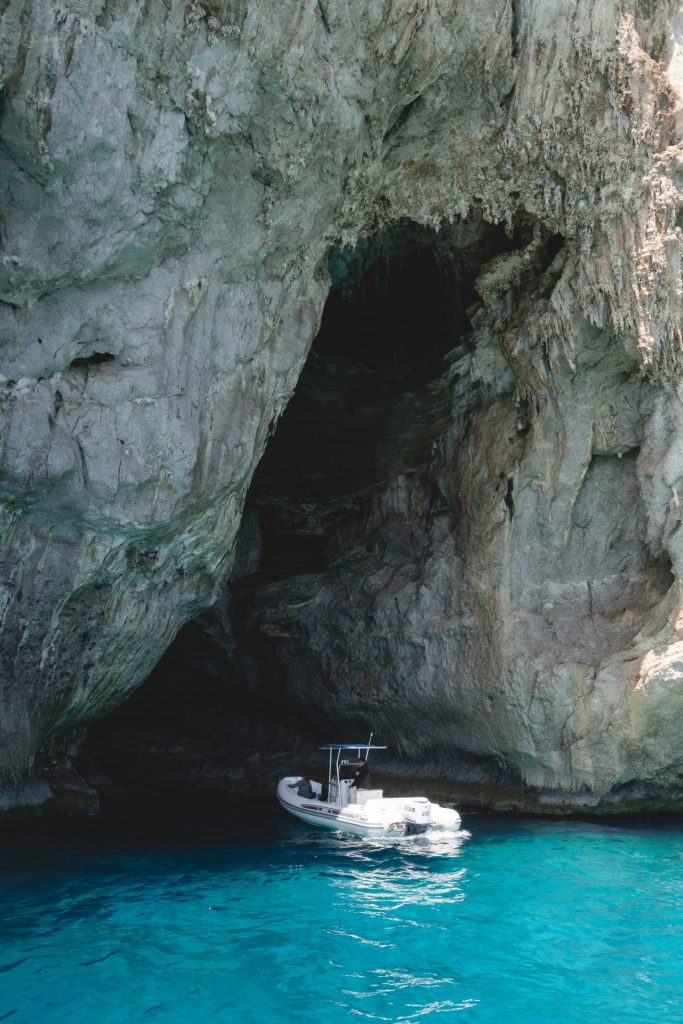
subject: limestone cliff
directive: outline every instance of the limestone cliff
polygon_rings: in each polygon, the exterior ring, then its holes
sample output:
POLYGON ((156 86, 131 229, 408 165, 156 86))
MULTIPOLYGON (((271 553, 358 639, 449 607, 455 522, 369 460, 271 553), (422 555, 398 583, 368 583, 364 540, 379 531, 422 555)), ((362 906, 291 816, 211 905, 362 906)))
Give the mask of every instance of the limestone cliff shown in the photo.
MULTIPOLYGON (((373 264, 373 239, 387 239, 397 254, 431 246, 442 283, 444 317, 430 370, 410 385, 415 350, 398 356, 390 388, 386 349, 366 371, 381 369, 382 396, 361 373, 376 458, 361 472, 342 467, 338 487, 316 492, 309 455, 290 490, 265 465, 253 496, 256 519, 275 514, 294 533, 325 536, 325 555, 313 587, 297 562, 243 596, 239 661, 250 660, 253 686, 268 695, 274 678, 293 708, 305 705, 322 725, 336 717, 382 728, 399 748, 455 776, 464 757, 504 764, 520 784, 569 802, 634 792, 675 798, 681 786, 681 487, 683 426, 680 397, 683 18, 678 4, 607 0, 478 0, 465 6, 422 0, 292 2, 8 0, 0 17, 1 348, 0 769, 4 805, 43 800, 47 789, 31 780, 38 751, 118 703, 145 678, 183 623, 214 603, 227 579, 247 491, 276 422, 291 397, 318 329, 330 283, 352 293, 373 264)), ((359 359, 334 343, 307 394, 331 398, 345 365, 359 359)), ((295 406, 284 449, 301 461, 295 406)))

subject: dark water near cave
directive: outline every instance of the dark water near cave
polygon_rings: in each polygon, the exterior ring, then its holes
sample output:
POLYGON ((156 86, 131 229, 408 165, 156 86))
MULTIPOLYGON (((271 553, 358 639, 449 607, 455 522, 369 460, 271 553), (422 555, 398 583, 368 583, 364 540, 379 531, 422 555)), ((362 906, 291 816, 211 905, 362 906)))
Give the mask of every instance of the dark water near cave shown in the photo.
POLYGON ((0 841, 0 1019, 17 1024, 177 1024, 301 1022, 428 1022, 452 1019, 475 1024, 683 1022, 683 829, 676 823, 609 825, 467 817, 469 835, 431 840, 427 837, 374 841, 315 831, 280 817, 268 803, 256 817, 239 810, 212 816, 177 820, 92 822, 63 828, 61 834, 32 831, 0 841))

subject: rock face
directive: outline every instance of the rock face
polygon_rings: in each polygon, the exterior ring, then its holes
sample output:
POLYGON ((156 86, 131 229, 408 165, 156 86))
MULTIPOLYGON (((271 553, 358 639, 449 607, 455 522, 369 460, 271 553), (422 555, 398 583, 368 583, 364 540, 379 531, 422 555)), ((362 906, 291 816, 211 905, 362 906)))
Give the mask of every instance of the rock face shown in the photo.
POLYGON ((227 611, 210 621, 237 685, 305 714, 313 728, 374 725, 396 749, 449 780, 474 772, 567 805, 623 799, 679 799, 683 699, 680 488, 683 475, 683 407, 680 401, 683 21, 675 3, 491 0, 456 6, 430 1, 266 3, 9 0, 0 19, 2 266, 0 285, 0 531, 0 776, 4 806, 42 800, 49 790, 33 778, 36 756, 65 748, 71 730, 117 705, 146 677, 183 623, 215 603, 228 577, 248 487, 277 420, 293 394, 332 288, 323 331, 252 489, 227 611), (403 326, 380 319, 393 306, 403 309, 403 326), (408 317, 411 281, 423 315, 408 317), (368 311, 372 328, 353 338, 368 311))

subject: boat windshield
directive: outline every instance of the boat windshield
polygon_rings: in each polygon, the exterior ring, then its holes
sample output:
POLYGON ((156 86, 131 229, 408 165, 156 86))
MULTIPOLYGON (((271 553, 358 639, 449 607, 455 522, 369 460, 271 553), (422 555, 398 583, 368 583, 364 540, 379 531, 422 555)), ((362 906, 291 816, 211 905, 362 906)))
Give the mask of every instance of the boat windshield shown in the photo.
POLYGON ((386 750, 387 746, 372 744, 371 737, 370 742, 340 743, 333 743, 322 745, 319 749, 329 751, 328 784, 328 791, 330 799, 341 802, 343 781, 348 787, 351 783, 350 778, 342 779, 343 768, 351 765, 355 767, 361 758, 367 760, 370 750, 386 750))

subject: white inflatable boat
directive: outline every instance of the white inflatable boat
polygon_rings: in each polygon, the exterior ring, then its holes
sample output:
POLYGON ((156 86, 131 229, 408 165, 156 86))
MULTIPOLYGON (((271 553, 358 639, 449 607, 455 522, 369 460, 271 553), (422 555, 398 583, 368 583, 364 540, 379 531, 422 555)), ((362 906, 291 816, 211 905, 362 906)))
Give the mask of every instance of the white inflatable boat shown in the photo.
POLYGON ((460 828, 461 818, 457 811, 432 803, 425 797, 385 797, 381 789, 362 788, 362 779, 354 778, 362 761, 366 761, 370 751, 388 749, 382 746, 354 743, 326 744, 319 749, 330 752, 327 785, 298 775, 285 777, 278 783, 277 798, 284 809, 306 823, 325 828, 339 830, 363 836, 379 836, 391 834, 420 833, 433 829, 455 832, 460 828))

